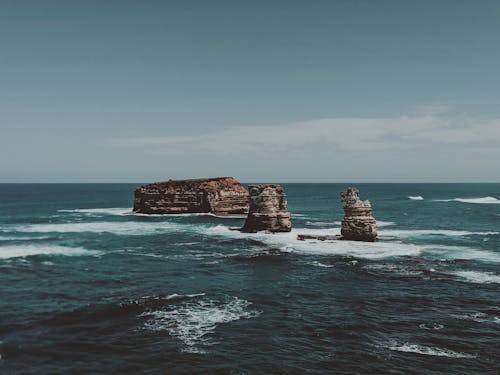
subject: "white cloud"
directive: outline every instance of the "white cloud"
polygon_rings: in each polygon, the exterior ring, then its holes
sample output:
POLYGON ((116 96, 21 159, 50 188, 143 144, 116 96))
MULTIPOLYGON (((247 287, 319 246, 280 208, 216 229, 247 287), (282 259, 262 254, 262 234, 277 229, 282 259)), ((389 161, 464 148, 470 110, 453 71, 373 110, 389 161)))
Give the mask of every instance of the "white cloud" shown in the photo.
POLYGON ((169 153, 186 152, 217 154, 271 154, 275 152, 290 151, 300 148, 306 148, 313 151, 317 148, 328 148, 341 152, 381 152, 395 150, 408 150, 428 146, 454 146, 479 148, 500 143, 500 119, 477 121, 469 121, 459 124, 441 116, 424 115, 420 116, 406 116, 395 118, 330 118, 278 125, 234 127, 229 129, 192 136, 148 136, 112 139, 113 144, 123 146, 169 153))

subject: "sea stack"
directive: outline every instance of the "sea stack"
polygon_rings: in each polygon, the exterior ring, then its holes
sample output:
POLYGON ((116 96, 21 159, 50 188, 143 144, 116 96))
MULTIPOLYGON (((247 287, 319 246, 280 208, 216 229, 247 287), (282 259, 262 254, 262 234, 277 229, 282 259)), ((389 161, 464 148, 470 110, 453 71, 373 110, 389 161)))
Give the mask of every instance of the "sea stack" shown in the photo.
POLYGON ((216 178, 182 180, 172 180, 144 185, 135 190, 134 199, 134 212, 145 214, 175 214, 198 213, 211 213, 218 216, 237 215, 244 215, 248 212, 249 206, 249 195, 246 189, 235 179, 231 177, 218 177, 216 178))
POLYGON ((345 214, 341 224, 341 231, 342 239, 347 240, 372 242, 377 240, 377 224, 372 214, 371 203, 367 200, 362 202, 359 198, 359 192, 356 188, 349 187, 346 191, 341 193, 341 198, 342 204, 345 214))
POLYGON ((286 197, 282 186, 273 184, 268 184, 264 185, 249 185, 250 201, 250 206, 248 216, 241 231, 251 233, 260 231, 277 232, 291 232, 291 225, 290 214, 288 211, 286 197))

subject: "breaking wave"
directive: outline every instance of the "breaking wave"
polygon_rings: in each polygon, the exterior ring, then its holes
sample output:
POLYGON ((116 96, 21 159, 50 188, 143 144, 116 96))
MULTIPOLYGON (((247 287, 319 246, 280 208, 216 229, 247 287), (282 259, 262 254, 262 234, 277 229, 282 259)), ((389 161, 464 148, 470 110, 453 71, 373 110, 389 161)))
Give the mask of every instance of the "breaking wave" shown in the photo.
POLYGON ((416 201, 421 201, 425 199, 421 196, 408 196, 408 199, 416 201))
POLYGON ((0 259, 6 259, 24 257, 38 255, 54 255, 77 256, 87 256, 100 254, 98 251, 63 246, 51 245, 16 245, 14 246, 0 246, 0 259))
POLYGON ((378 232, 380 237, 393 237, 404 238, 418 236, 457 236, 470 236, 475 235, 482 236, 497 235, 500 233, 496 231, 474 232, 472 231, 454 230, 424 229, 425 230, 414 229, 416 230, 383 230, 378 232))
MULTIPOLYGON (((235 297, 228 297, 222 301, 210 299, 199 299, 184 301, 176 306, 170 306, 164 309, 144 312, 140 316, 149 319, 145 322, 143 327, 147 330, 158 332, 165 331, 171 336, 178 338, 186 347, 184 351, 198 353, 204 353, 205 351, 197 346, 209 346, 215 343, 209 336, 214 333, 218 325, 242 319, 248 319, 256 317, 260 315, 259 311, 249 309, 251 302, 235 297)), ((202 296, 205 294, 198 294, 193 296, 202 296)))
POLYGON ((473 198, 464 198, 442 199, 438 199, 432 201, 439 202, 459 202, 463 203, 482 204, 500 204, 500 200, 494 197, 488 196, 489 197, 473 198))
POLYGON ((464 280, 468 282, 484 284, 496 283, 500 283, 500 276, 492 272, 468 271, 456 271, 448 273, 457 276, 464 280))
POLYGON ((177 230, 183 227, 187 229, 190 225, 171 222, 142 222, 136 221, 114 222, 104 222, 83 222, 61 223, 27 224, 11 226, 3 226, 2 229, 26 233, 48 233, 52 232, 63 233, 75 233, 88 232, 103 233, 107 232, 116 234, 127 235, 138 235, 153 234, 157 232, 162 233, 168 231, 177 230))
POLYGON ((430 347, 421 345, 406 343, 394 343, 387 346, 386 347, 391 350, 406 353, 412 353, 416 354, 434 356, 454 358, 476 358, 476 355, 453 351, 448 349, 444 349, 436 347, 430 347))
POLYGON ((61 209, 57 212, 66 213, 82 213, 86 214, 109 215, 114 215, 123 216, 127 215, 132 214, 132 208, 88 208, 84 209, 61 209))

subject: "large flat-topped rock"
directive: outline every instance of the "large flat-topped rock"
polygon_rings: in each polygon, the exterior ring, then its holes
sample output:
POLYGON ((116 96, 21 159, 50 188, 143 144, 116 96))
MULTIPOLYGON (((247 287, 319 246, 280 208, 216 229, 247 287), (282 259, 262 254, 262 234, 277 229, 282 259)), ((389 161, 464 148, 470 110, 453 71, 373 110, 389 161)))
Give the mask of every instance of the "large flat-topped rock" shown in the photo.
POLYGON ((246 232, 256 232, 260 231, 279 232, 291 232, 291 225, 290 214, 288 211, 286 197, 283 188, 279 185, 269 184, 267 185, 249 185, 250 199, 250 207, 248 216, 241 231, 246 232))
POLYGON ((144 185, 135 190, 134 203, 134 212, 146 214, 172 214, 195 213, 210 213, 221 216, 232 215, 243 215, 248 212, 249 204, 249 195, 246 189, 235 179, 231 177, 219 177, 212 178, 181 180, 172 180, 144 185))

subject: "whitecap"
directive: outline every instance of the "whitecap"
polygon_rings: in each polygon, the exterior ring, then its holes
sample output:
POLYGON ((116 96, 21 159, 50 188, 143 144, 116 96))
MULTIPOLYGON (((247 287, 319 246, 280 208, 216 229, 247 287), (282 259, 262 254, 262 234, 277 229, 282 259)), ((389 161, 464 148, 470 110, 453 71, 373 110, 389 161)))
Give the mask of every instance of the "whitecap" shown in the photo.
POLYGON ((33 224, 11 225, 6 225, 1 228, 7 230, 26 233, 48 233, 52 232, 63 233, 77 233, 86 232, 103 233, 107 232, 122 235, 140 235, 169 232, 185 228, 189 228, 189 225, 165 221, 161 222, 142 222, 136 221, 114 222, 101 222, 53 223, 33 224))
POLYGON ((479 323, 493 323, 500 324, 500 317, 498 316, 489 315, 485 313, 479 312, 470 312, 472 313, 458 314, 452 314, 451 316, 458 319, 465 320, 473 321, 479 323))
POLYGON ((70 247, 54 245, 17 245, 13 246, 0 246, 0 259, 6 259, 24 257, 38 255, 54 255, 77 256, 86 256, 99 254, 99 252, 78 247, 70 247))
POLYGON ((464 236, 479 235, 484 236, 497 235, 500 233, 496 231, 489 231, 479 232, 459 230, 451 230, 429 229, 400 230, 398 229, 393 230, 389 229, 390 230, 384 230, 378 231, 379 237, 394 237, 403 238, 419 236, 464 236))
POLYGON ((313 261, 315 262, 311 262, 311 265, 318 267, 327 268, 331 268, 335 266, 333 265, 325 264, 318 261, 313 261))
POLYGON ((457 246, 439 245, 426 245, 420 247, 424 253, 438 254, 440 258, 458 260, 477 260, 490 263, 496 263, 500 262, 500 253, 493 252, 485 250, 479 250, 468 247, 457 246))
POLYGON ((331 241, 323 241, 313 240, 301 241, 297 239, 297 234, 328 235, 336 235, 341 233, 338 228, 326 231, 322 229, 298 229, 294 228, 291 232, 283 233, 268 233, 264 232, 254 233, 242 233, 238 231, 231 231, 227 226, 219 225, 200 229, 202 234, 212 236, 221 236, 236 239, 253 239, 284 252, 291 252, 304 254, 325 255, 335 255, 350 256, 362 258, 375 259, 398 256, 416 256, 420 254, 420 249, 417 245, 403 243, 395 241, 387 242, 331 241))
POLYGON ((115 215, 122 216, 132 214, 132 208, 80 208, 76 209, 61 209, 57 212, 68 213, 76 213, 93 214, 115 215))
POLYGON ((440 330, 444 328, 445 327, 441 324, 435 323, 423 323, 419 325, 419 329, 420 328, 427 330, 440 330))
POLYGON ((204 346, 213 345, 214 343, 208 336, 214 333, 218 325, 242 319, 247 319, 254 318, 260 315, 259 311, 249 309, 251 302, 235 297, 230 297, 221 301, 210 299, 202 299, 183 301, 175 306, 170 306, 164 309, 144 312, 140 316, 149 319, 143 324, 144 329, 159 332, 165 331, 170 335, 179 339, 186 347, 184 351, 191 352, 204 353, 204 350, 196 347, 201 345, 204 346))
POLYGON ((408 199, 416 201, 421 201, 425 199, 421 196, 408 196, 408 199))
POLYGON ((411 267, 403 265, 393 264, 370 264, 363 267, 364 269, 376 271, 387 272, 393 273, 398 275, 407 277, 408 276, 419 276, 425 273, 421 270, 412 269, 411 267))
POLYGON ((488 196, 487 197, 475 198, 464 198, 442 199, 436 199, 432 201, 439 202, 459 202, 463 203, 480 204, 500 204, 500 200, 494 197, 488 196))
POLYGON ((492 272, 468 271, 456 271, 448 273, 457 276, 464 280, 468 282, 475 283, 485 284, 496 283, 500 283, 500 276, 492 272))
POLYGON ((421 345, 406 343, 394 343, 387 346, 386 347, 391 350, 406 353, 412 353, 416 354, 434 356, 454 358, 476 358, 476 355, 453 351, 448 349, 444 349, 436 347, 430 347, 421 345))

